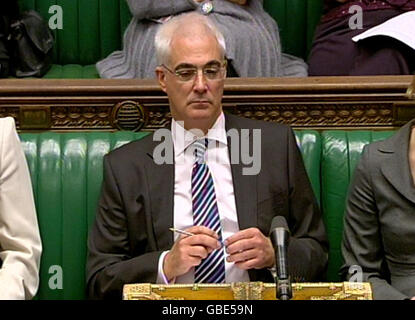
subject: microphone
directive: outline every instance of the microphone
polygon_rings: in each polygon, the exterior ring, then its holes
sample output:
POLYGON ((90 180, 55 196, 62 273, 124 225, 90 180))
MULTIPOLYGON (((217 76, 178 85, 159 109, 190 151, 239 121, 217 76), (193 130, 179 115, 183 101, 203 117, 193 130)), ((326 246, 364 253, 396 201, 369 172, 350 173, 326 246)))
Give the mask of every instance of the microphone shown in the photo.
POLYGON ((288 267, 287 250, 289 242, 290 233, 288 227, 285 217, 281 216, 275 216, 272 221, 270 231, 270 238, 275 252, 276 270, 276 277, 274 276, 276 283, 276 297, 280 300, 288 300, 292 298, 292 290, 288 267))

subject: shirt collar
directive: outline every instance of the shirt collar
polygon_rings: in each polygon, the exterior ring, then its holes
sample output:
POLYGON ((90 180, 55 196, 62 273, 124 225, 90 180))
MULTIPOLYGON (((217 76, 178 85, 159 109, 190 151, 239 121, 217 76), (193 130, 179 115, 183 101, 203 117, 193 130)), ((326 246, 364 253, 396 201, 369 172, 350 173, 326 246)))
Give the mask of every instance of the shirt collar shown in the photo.
POLYGON ((189 145, 193 143, 194 140, 202 138, 206 138, 217 141, 227 146, 227 139, 225 125, 225 118, 223 112, 221 112, 211 129, 209 129, 206 136, 198 136, 183 127, 183 123, 178 122, 173 119, 171 124, 172 136, 174 147, 176 157, 177 156, 184 152, 189 145))

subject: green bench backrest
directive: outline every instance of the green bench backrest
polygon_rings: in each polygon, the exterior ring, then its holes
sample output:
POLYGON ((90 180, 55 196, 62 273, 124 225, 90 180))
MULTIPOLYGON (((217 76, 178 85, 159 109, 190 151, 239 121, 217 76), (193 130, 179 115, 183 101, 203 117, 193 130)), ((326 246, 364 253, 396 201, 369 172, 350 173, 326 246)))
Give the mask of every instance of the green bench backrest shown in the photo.
POLYGON ((289 53, 305 59, 306 60, 312 44, 315 28, 319 21, 322 13, 323 0, 264 0, 264 9, 277 21, 279 26, 283 52, 289 53))
MULTIPOLYGON (((85 267, 87 248, 86 244, 89 229, 94 219, 101 185, 103 169, 102 164, 102 158, 109 151, 130 141, 141 138, 148 133, 119 132, 113 133, 54 133, 48 132, 39 134, 29 134, 25 133, 20 135, 31 174, 40 230, 43 244, 43 250, 40 273, 40 287, 37 299, 85 299, 85 267), (63 284, 62 289, 56 288, 57 280, 56 266, 62 268, 63 274, 63 284)), ((320 155, 321 147, 319 134, 314 131, 297 131, 296 135, 304 158, 307 171, 310 175, 315 193, 320 195, 320 155)))
POLYGON ((89 65, 94 63, 116 50, 121 48, 123 33, 131 18, 127 3, 123 0, 19 0, 21 10, 33 9, 37 11, 48 21, 52 14, 49 13, 49 8, 54 5, 58 5, 62 7, 63 13, 63 28, 60 30, 54 30, 55 39, 54 54, 54 63, 59 64, 72 64, 89 65))
MULTIPOLYGON (((69 64, 90 65, 105 57, 112 52, 121 48, 124 31, 131 18, 126 0, 18 0, 22 10, 36 9, 48 22, 53 13, 49 13, 50 6, 57 5, 62 6, 63 14, 63 29, 54 31, 55 38, 54 57, 54 63, 62 65, 69 64)), ((320 17, 322 0, 264 0, 264 7, 274 18, 279 24, 284 51, 305 58, 309 49, 316 24, 320 17)))
POLYGON ((102 158, 109 151, 129 141, 143 137, 146 133, 119 132, 115 133, 66 133, 62 134, 49 132, 40 134, 24 134, 20 135, 31 173, 39 224, 43 246, 43 252, 41 260, 39 299, 85 299, 85 267, 87 248, 86 244, 88 231, 94 219, 102 178, 102 158), (61 267, 63 272, 63 286, 62 290, 49 285, 49 280, 53 281, 53 266, 61 267))
POLYGON ((338 272, 343 261, 340 248, 341 244, 343 229, 343 220, 346 198, 349 184, 364 147, 366 144, 380 140, 384 140, 392 135, 395 131, 324 131, 322 135, 321 187, 322 193, 322 204, 323 216, 325 223, 330 246, 329 253, 329 260, 327 276, 328 281, 339 281, 340 279, 338 272))

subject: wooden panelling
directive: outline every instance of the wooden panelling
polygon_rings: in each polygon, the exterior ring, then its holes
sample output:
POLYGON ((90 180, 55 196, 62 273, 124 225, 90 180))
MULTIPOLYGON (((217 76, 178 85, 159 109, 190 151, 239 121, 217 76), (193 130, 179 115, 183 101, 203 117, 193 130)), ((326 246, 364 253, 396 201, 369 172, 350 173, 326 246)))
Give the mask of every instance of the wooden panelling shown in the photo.
MULTIPOLYGON (((353 129, 376 128, 382 129, 400 126, 415 116, 415 92, 409 88, 414 78, 410 76, 379 76, 375 77, 320 77, 298 78, 231 78, 226 80, 223 101, 224 111, 250 118, 289 124, 296 128, 319 129, 337 128, 341 129, 348 128, 353 129)), ((170 119, 167 95, 162 92, 155 80, 110 80, 106 79, 82 80, 7 79, 0 81, 0 116, 11 116, 15 118, 19 131, 37 131, 50 130, 54 131, 117 130, 121 129, 136 130, 154 130, 164 126, 170 119)))

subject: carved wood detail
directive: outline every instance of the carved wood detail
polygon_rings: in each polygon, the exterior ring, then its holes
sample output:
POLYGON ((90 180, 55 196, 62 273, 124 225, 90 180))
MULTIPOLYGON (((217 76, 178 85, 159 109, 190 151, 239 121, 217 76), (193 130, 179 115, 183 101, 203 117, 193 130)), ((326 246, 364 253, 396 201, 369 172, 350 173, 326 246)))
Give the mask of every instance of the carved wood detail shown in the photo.
MULTIPOLYGON (((414 78, 410 76, 381 76, 377 77, 320 77, 298 78, 232 78, 226 80, 223 101, 223 109, 227 112, 250 118, 288 124, 296 128, 318 129, 333 128, 388 128, 400 126, 415 116, 415 97, 410 86, 414 78)), ((39 131, 50 130, 54 131, 129 130, 155 130, 165 126, 171 119, 167 96, 160 89, 155 80, 79 80, 8 79, 0 81, 0 117, 9 116, 15 118, 19 131, 39 131)))

